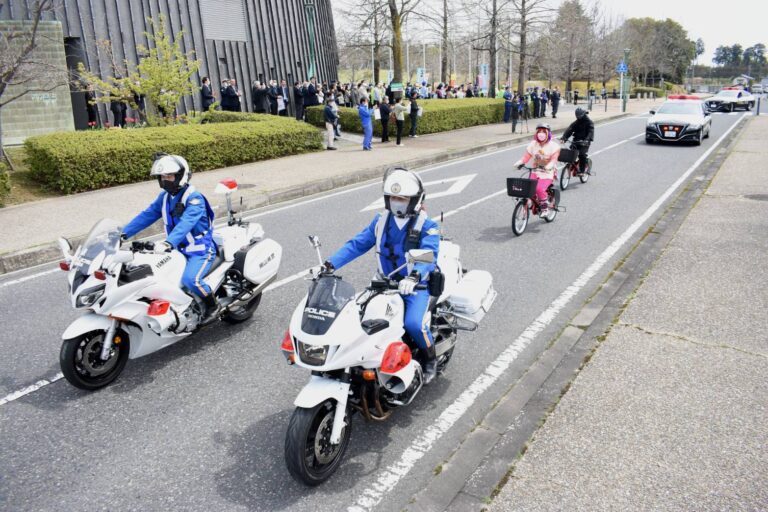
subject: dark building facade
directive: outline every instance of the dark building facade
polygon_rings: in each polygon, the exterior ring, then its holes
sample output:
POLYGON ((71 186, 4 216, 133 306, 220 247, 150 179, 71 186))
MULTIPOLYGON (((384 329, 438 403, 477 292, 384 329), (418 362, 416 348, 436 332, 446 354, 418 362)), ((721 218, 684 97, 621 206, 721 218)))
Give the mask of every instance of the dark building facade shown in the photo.
MULTIPOLYGON (((75 70, 78 62, 105 78, 113 73, 110 57, 100 41, 110 41, 115 62, 138 62, 137 46, 149 46, 145 33, 153 30, 147 19, 157 20, 164 14, 168 33, 174 35, 183 30, 181 47, 184 52, 193 51, 201 64, 197 80, 204 76, 210 76, 216 99, 220 100, 218 86, 222 78, 235 78, 242 93, 243 110, 251 111, 251 83, 255 80, 287 80, 290 90, 295 80, 303 81, 314 75, 320 81, 336 80, 338 58, 330 0, 59 0, 55 15, 47 18, 61 21, 68 68, 75 70)), ((27 20, 34 0, 1 0, 0 20, 27 20)), ((84 94, 73 90, 72 100, 76 128, 87 127, 84 94)), ((201 110, 201 104, 199 96, 184 98, 178 111, 201 110)))

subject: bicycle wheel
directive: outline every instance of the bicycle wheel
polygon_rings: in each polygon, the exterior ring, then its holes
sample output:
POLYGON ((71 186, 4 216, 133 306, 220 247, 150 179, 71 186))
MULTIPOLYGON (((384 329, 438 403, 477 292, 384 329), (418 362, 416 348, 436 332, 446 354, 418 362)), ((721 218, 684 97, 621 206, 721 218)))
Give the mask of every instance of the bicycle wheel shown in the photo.
POLYGON ((558 213, 557 208, 559 205, 560 195, 560 191, 551 185, 548 189, 547 192, 550 203, 553 207, 549 211, 547 215, 542 218, 548 223, 554 221, 558 213))
POLYGON ((572 164, 568 163, 563 168, 561 172, 560 181, 560 186, 561 190, 566 190, 570 182, 572 168, 572 164))
POLYGON ((528 224, 529 216, 529 207, 528 200, 519 200, 515 206, 513 213, 511 225, 513 231, 516 236, 519 236, 523 234, 528 224))
POLYGON ((579 178, 581 182, 581 183, 585 183, 588 181, 592 167, 592 162, 591 158, 588 158, 587 162, 586 171, 585 173, 580 175, 579 178))

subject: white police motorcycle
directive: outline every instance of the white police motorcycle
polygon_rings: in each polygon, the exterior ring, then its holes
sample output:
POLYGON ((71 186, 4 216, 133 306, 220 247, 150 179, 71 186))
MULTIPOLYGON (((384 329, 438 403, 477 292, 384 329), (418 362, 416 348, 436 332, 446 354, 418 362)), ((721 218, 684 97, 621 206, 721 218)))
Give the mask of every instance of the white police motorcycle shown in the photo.
MULTIPOLYGON (((295 479, 311 486, 318 485, 330 477, 339 466, 350 440, 352 413, 360 413, 367 421, 384 421, 395 408, 409 405, 421 389, 424 381, 418 348, 404 331, 404 303, 398 292, 398 283, 391 278, 405 267, 412 267, 415 262, 432 263, 433 251, 415 249, 407 253, 407 263, 387 276, 377 275, 363 293, 356 294, 355 289, 338 275, 321 273, 312 277, 308 293, 295 309, 281 347, 287 361, 312 372, 309 382, 294 401, 296 407, 288 426, 284 450, 287 467, 295 479)), ((439 374, 445 369, 452 355, 459 330, 474 331, 496 298, 490 273, 476 270, 464 271, 459 260, 460 247, 444 239, 440 243, 438 271, 430 274, 429 285, 418 285, 417 289, 429 288, 431 323, 439 374)), ((322 264, 318 238, 309 237, 322 264)))
MULTIPOLYGON (((116 221, 105 219, 95 225, 83 243, 73 252, 68 240, 58 239, 64 258, 59 267, 68 272, 68 285, 72 306, 85 312, 64 331, 59 363, 64 376, 72 385, 85 390, 94 390, 109 384, 119 376, 128 360, 149 354, 180 341, 199 329, 205 306, 200 299, 182 289, 181 278, 186 266, 186 258, 178 251, 156 254, 153 242, 133 242, 128 250, 121 249, 121 228, 116 221)), ((226 195, 229 218, 228 226, 215 228, 213 239, 220 249, 205 279, 222 306, 221 318, 231 324, 248 320, 259 305, 262 292, 276 278, 283 250, 278 243, 264 237, 262 226, 235 218, 231 202, 231 193, 237 190, 236 181, 229 179, 217 184, 216 193, 226 195)))

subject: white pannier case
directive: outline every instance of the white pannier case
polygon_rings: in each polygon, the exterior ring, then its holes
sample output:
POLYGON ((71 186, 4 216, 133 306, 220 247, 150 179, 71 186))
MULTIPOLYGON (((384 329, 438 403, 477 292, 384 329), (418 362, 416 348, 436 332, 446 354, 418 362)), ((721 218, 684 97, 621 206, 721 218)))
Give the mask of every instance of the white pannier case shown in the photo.
POLYGON ((493 288, 492 277, 489 272, 480 270, 471 270, 463 277, 449 297, 448 302, 453 306, 454 312, 468 318, 477 323, 481 322, 485 315, 489 310, 493 303, 497 294, 493 288))

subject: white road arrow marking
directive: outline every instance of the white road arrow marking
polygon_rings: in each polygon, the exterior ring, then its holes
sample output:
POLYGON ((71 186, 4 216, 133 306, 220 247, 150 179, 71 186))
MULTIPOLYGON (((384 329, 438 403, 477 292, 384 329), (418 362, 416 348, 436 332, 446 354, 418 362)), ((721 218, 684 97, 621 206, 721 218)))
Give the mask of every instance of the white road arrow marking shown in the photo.
MULTIPOLYGON (((443 179, 424 183, 424 187, 426 188, 430 186, 448 183, 453 183, 447 190, 439 192, 431 192, 427 194, 427 199, 429 200, 441 197, 458 194, 464 190, 477 175, 478 174, 473 174, 456 177, 443 179)), ((381 197, 360 211, 363 212, 373 210, 380 210, 384 208, 384 201, 381 197)))

